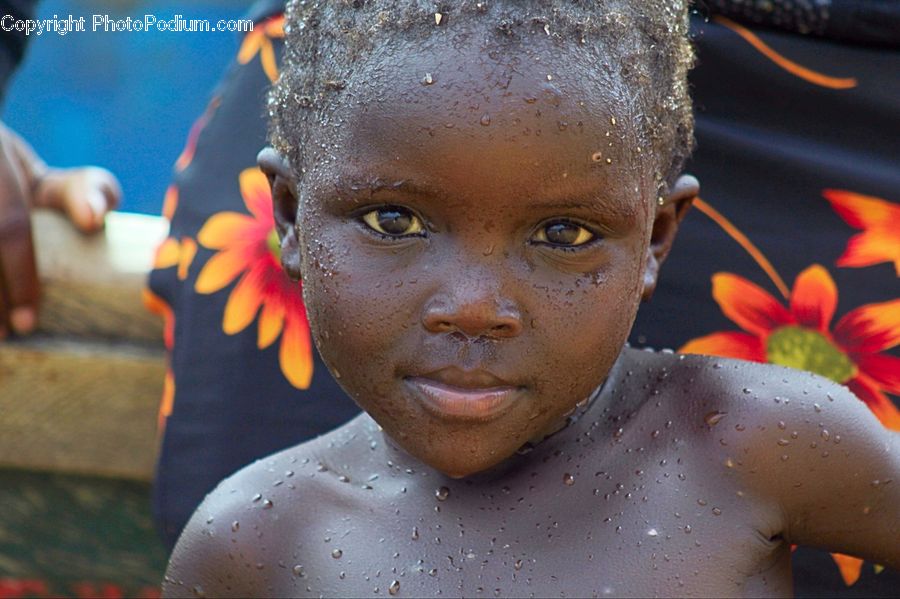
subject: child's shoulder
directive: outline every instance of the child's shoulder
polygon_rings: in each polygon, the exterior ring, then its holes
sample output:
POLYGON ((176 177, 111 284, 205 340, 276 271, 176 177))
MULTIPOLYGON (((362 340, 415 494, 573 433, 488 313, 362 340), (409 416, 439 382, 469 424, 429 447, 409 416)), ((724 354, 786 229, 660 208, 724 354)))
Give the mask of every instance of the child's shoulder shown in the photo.
POLYGON ((823 446, 838 444, 848 435, 861 435, 881 427, 871 410, 844 386, 816 374, 777 365, 709 356, 635 351, 633 363, 644 367, 648 375, 641 384, 645 387, 656 388, 664 404, 683 425, 696 432, 715 432, 715 442, 722 447, 752 445, 741 453, 771 454, 781 461, 787 461, 796 456, 800 446, 820 454, 828 450, 823 446))
POLYGON ((874 508, 872 489, 896 476, 898 465, 898 440, 877 419, 870 408, 842 385, 818 375, 781 366, 707 356, 636 352, 636 362, 654 373, 649 380, 660 386, 658 403, 645 402, 641 412, 652 412, 655 406, 667 413, 685 448, 693 448, 704 463, 704 475, 743 490, 772 505, 778 505, 795 543, 821 542, 817 532, 828 528, 815 514, 829 513, 845 523, 870 513, 874 508))
POLYGON ((720 409, 721 413, 713 415, 703 412, 704 425, 712 427, 719 423, 741 419, 747 420, 743 428, 732 422, 732 429, 739 433, 748 430, 747 424, 753 424, 756 431, 786 431, 789 423, 797 431, 813 431, 820 435, 825 427, 854 429, 861 426, 865 428, 877 423, 872 411, 845 386, 814 373, 777 365, 710 356, 654 353, 653 357, 662 369, 669 368, 673 385, 678 390, 693 397, 692 406, 699 410, 707 407, 720 409))
POLYGON ((296 575, 292 559, 299 535, 308 530, 318 530, 336 506, 352 510, 352 493, 347 492, 351 481, 340 473, 342 469, 365 458, 362 452, 370 428, 363 415, 327 434, 256 461, 223 480, 204 500, 195 512, 182 534, 173 552, 164 582, 164 595, 169 596, 247 596, 264 592, 272 579, 272 568, 284 569, 286 574, 296 575))

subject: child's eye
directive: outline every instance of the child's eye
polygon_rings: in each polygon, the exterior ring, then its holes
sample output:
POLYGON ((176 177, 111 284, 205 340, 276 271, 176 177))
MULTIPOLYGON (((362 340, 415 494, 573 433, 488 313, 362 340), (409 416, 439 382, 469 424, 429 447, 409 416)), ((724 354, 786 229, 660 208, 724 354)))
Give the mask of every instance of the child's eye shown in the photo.
POLYGON ((572 248, 584 245, 596 239, 597 235, 582 225, 568 220, 554 220, 544 224, 537 230, 532 238, 532 241, 550 246, 566 248, 572 248))
POLYGON ((401 237, 419 235, 423 234, 424 228, 420 219, 407 209, 396 206, 385 206, 370 211, 362 215, 363 222, 370 228, 376 232, 391 237, 401 237))

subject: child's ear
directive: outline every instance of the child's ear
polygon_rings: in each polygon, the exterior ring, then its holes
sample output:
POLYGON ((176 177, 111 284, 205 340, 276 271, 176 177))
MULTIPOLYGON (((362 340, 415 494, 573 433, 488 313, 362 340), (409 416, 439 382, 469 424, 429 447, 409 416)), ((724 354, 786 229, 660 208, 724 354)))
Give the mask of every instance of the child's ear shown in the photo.
POLYGON ((258 166, 267 177, 271 188, 275 228, 280 241, 280 254, 282 266, 289 277, 295 281, 299 281, 301 277, 299 243, 296 226, 298 203, 296 189, 292 172, 287 162, 272 147, 265 147, 257 156, 258 166))
POLYGON ((651 236, 650 244, 647 251, 642 298, 645 301, 649 300, 656 288, 660 268, 669 253, 680 224, 690 208, 693 201, 699 194, 699 184, 696 178, 690 175, 681 175, 657 208, 651 236))

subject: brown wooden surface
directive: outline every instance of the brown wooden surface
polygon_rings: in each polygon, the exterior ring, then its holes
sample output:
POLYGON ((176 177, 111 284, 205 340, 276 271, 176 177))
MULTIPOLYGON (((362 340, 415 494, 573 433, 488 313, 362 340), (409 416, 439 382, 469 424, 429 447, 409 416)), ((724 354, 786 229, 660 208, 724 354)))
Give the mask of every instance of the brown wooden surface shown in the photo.
POLYGON ((0 343, 0 466, 102 475, 144 480, 151 479, 156 450, 156 417, 165 369, 159 318, 145 311, 140 297, 156 246, 166 233, 162 219, 137 215, 111 214, 104 234, 92 237, 81 236, 56 214, 39 212, 33 219, 44 297, 37 336, 0 343))
POLYGON ((36 211, 32 218, 36 241, 35 248, 43 290, 39 327, 41 331, 56 335, 70 335, 124 339, 161 346, 161 324, 159 318, 146 311, 142 305, 141 292, 152 264, 154 250, 166 233, 166 225, 162 218, 126 213, 112 213, 107 216, 106 230, 101 234, 93 236, 82 235, 57 213, 48 211, 36 211))

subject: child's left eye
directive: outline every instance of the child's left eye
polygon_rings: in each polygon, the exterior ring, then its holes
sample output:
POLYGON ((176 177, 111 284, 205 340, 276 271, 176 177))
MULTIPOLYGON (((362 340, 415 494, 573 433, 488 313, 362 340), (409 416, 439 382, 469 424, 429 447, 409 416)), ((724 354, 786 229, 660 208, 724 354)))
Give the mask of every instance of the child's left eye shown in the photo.
POLYGON ((398 206, 385 206, 369 211, 362 215, 362 221, 372 230, 382 235, 390 237, 402 237, 420 235, 425 231, 421 220, 409 210, 398 206))
POLYGON ((566 220, 554 220, 543 224, 535 233, 531 241, 555 247, 568 248, 573 248, 584 245, 593 241, 597 238, 596 234, 584 226, 572 221, 566 220))

